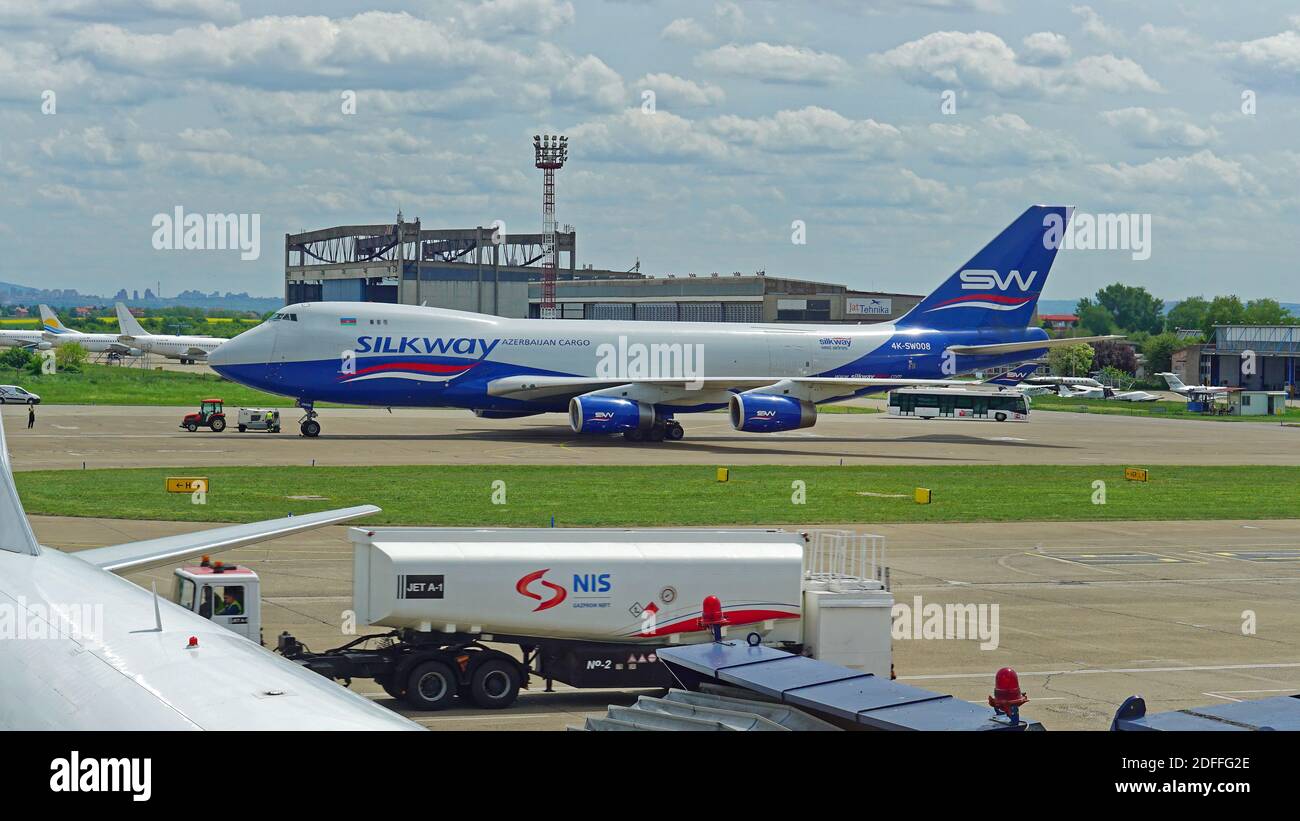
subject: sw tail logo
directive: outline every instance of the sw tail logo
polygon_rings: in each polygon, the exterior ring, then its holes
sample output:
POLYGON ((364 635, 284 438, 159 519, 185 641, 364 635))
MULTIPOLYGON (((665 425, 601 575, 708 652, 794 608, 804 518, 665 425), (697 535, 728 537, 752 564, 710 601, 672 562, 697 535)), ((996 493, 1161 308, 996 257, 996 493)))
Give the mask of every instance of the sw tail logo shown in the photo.
POLYGON ((567 593, 563 587, 545 580, 543 576, 548 572, 549 568, 527 574, 518 580, 516 584, 517 593, 540 602, 533 612, 537 612, 555 607, 565 600, 567 593), (552 591, 551 597, 543 602, 541 595, 531 592, 528 588, 534 581, 540 581, 541 585, 552 591))
POLYGON ((1028 291, 1037 277, 1038 271, 1030 271, 1027 276, 1016 270, 1009 270, 1004 278, 998 270, 962 270, 959 275, 962 288, 968 290, 991 290, 1006 291, 1014 282, 1018 291, 1028 291))

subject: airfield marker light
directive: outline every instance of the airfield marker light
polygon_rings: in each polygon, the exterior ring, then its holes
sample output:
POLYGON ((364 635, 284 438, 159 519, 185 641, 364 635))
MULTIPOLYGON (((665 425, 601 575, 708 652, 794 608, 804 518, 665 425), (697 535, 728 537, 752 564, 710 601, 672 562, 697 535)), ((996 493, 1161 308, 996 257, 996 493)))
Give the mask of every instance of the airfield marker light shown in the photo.
POLYGON ((998 713, 1004 714, 1010 719, 1013 726, 1019 724, 1019 708, 1030 699, 1021 691, 1018 676, 1015 670, 1009 667, 1005 667, 998 670, 995 676, 995 686, 993 694, 988 698, 989 705, 998 713))
POLYGON ((698 622, 701 629, 712 629, 714 642, 720 642, 722 626, 728 623, 720 601, 715 595, 708 595, 703 599, 702 608, 702 615, 698 622))

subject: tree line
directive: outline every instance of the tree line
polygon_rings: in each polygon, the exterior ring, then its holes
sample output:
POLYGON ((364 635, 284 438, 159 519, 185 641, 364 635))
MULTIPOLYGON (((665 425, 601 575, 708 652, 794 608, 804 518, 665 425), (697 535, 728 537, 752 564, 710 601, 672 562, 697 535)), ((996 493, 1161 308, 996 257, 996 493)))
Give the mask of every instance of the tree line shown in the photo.
MULTIPOLYGON (((1236 295, 1219 296, 1209 299, 1199 296, 1184 299, 1166 312, 1162 301, 1142 287, 1115 283, 1100 289, 1094 296, 1081 298, 1075 307, 1080 330, 1088 335, 1124 334, 1144 355, 1147 373, 1169 370, 1173 352, 1186 345, 1213 339, 1215 325, 1300 325, 1300 319, 1274 299, 1266 298, 1243 301, 1236 295), (1196 335, 1177 335, 1176 331, 1194 331, 1196 335)), ((1101 343, 1094 346, 1093 372, 1110 368, 1130 374, 1136 370, 1136 359, 1130 346, 1111 343, 1101 343)))

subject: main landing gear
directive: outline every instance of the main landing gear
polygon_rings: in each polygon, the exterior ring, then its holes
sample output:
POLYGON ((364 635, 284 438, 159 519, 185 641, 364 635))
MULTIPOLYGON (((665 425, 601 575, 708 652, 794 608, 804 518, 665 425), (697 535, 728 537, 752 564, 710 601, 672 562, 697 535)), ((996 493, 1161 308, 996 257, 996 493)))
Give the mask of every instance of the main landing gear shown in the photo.
POLYGON ((310 438, 318 437, 321 427, 320 423, 316 420, 317 414, 312 403, 299 401, 299 406, 304 410, 306 415, 300 421, 300 432, 302 436, 310 438))
POLYGON ((670 419, 662 421, 658 420, 647 430, 636 429, 625 431, 623 435, 626 440, 636 442, 647 441, 651 442, 674 441, 681 440, 684 436, 684 431, 680 423, 675 420, 670 419))

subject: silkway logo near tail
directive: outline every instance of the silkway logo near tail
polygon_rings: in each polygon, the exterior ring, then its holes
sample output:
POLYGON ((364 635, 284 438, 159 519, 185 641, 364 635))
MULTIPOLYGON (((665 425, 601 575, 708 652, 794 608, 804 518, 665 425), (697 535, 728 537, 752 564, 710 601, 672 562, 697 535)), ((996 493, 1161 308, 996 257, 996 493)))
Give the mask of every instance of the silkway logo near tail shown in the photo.
POLYGON ((396 354, 456 354, 470 356, 476 355, 480 359, 486 358, 499 343, 500 339, 467 338, 392 337, 387 336, 358 336, 355 353, 396 354))
POLYGON ((988 293, 987 291, 1006 291, 1014 285, 1017 291, 1027 292, 1036 280, 1038 271, 1030 271, 1027 275, 1017 270, 1009 270, 1005 275, 994 269, 968 269, 960 272, 958 276, 963 290, 979 290, 987 293, 967 294, 943 301, 931 308, 927 312, 966 307, 976 307, 990 310, 1007 311, 1018 309, 1033 299, 1034 295, 1015 297, 1000 293, 988 293))

